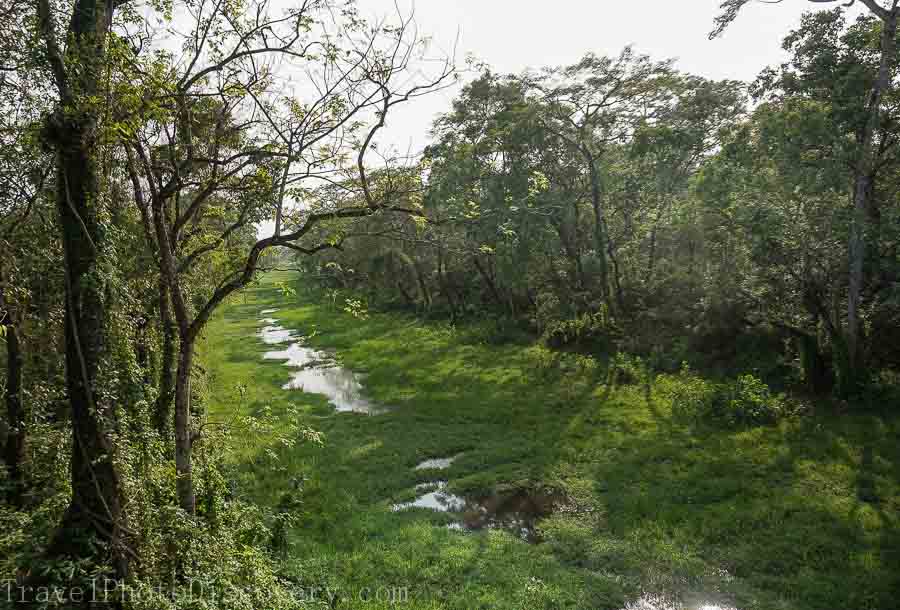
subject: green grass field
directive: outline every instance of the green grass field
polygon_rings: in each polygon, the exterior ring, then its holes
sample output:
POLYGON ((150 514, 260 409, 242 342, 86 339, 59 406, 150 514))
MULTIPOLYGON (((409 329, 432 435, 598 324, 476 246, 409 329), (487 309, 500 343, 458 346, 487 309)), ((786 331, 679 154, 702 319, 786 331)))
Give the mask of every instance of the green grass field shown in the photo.
POLYGON ((646 592, 682 595, 687 607, 835 609, 889 609, 900 599, 900 485, 900 421, 869 415, 815 415, 769 427, 744 430, 698 429, 673 422, 667 401, 638 387, 605 388, 602 372, 542 369, 530 344, 489 345, 476 327, 456 327, 395 314, 373 314, 363 321, 316 299, 298 286, 298 296, 284 296, 274 282, 291 282, 295 276, 275 273, 228 305, 208 328, 202 347, 211 417, 224 420, 234 413, 257 413, 266 407, 324 434, 324 444, 304 443, 289 449, 274 447, 269 437, 246 435, 230 454, 238 494, 272 508, 299 478, 306 477, 298 524, 291 529, 283 571, 307 590, 317 586, 340 592, 342 608, 404 608, 507 609, 567 608, 620 609, 646 592), (541 542, 533 545, 502 529, 462 532, 447 528, 451 516, 426 510, 391 511, 392 504, 413 499, 415 484, 435 478, 413 467, 424 458, 462 455, 442 476, 456 494, 481 494, 498 490, 551 489, 565 496, 565 508, 539 523, 541 542), (269 348, 256 339, 261 309, 278 308, 278 323, 311 336, 312 346, 335 349, 342 364, 364 375, 368 397, 392 410, 378 417, 334 412, 324 397, 280 389, 291 373, 282 363, 261 359, 269 348))

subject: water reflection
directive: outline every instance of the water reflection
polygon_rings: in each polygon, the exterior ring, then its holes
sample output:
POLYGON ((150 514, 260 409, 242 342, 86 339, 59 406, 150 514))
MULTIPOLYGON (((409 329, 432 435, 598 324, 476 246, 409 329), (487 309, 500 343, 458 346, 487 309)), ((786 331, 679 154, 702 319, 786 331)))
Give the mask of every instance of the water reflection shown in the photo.
POLYGON ((415 470, 438 469, 445 469, 449 468, 455 460, 459 458, 459 455, 446 458, 439 458, 429 459, 422 462, 415 467, 415 470))
POLYGON ((308 347, 303 346, 301 343, 293 343, 284 350, 268 352, 264 354, 264 359, 271 360, 284 360, 286 366, 301 368, 306 368, 312 366, 322 366, 337 367, 336 363, 331 356, 308 347))
MULTIPOLYGON (((290 382, 283 386, 283 389, 299 390, 310 393, 326 394, 338 412, 350 412, 372 414, 382 413, 386 410, 379 407, 366 400, 362 395, 363 388, 358 376, 353 372, 336 365, 328 365, 322 366, 310 365, 293 374, 290 382)), ((315 355, 326 357, 323 353, 315 355)))
POLYGON ((548 517, 564 499, 558 494, 529 490, 521 490, 510 493, 484 496, 471 503, 463 515, 463 524, 468 530, 489 529, 503 529, 513 532, 526 541, 534 543, 539 541, 539 534, 536 527, 538 520, 548 517))
POLYGON ((626 604, 623 610, 682 610, 682 606, 674 601, 664 596, 652 594, 644 594, 636 601, 626 604))
MULTIPOLYGON (((332 354, 314 349, 303 345, 294 331, 277 325, 277 320, 270 318, 260 321, 268 325, 259 331, 259 337, 266 345, 278 345, 294 341, 283 350, 267 352, 263 357, 268 360, 284 360, 286 366, 299 369, 293 373, 290 381, 282 388, 326 395, 337 411, 371 414, 383 413, 385 409, 373 404, 364 397, 360 376, 338 365, 332 354)), ((273 310, 268 310, 262 313, 268 313, 273 310)))
POLYGON ((417 485, 417 491, 422 491, 426 489, 434 490, 421 495, 411 502, 396 504, 392 507, 392 510, 399 511, 411 508, 420 508, 429 509, 441 512, 457 512, 461 511, 465 508, 467 503, 465 498, 452 494, 446 491, 447 481, 439 481, 435 483, 428 483, 417 485))
POLYGON ((447 481, 439 481, 417 485, 416 490, 422 493, 414 501, 393 505, 392 510, 399 511, 414 508, 430 509, 440 512, 455 513, 459 515, 459 521, 451 526, 453 530, 474 531, 484 529, 502 529, 513 532, 524 540, 530 542, 537 542, 539 538, 536 526, 537 521, 550 515, 562 500, 560 496, 539 491, 521 490, 509 493, 466 497, 454 495, 446 491, 447 481))
POLYGON ((276 345, 285 343, 295 338, 294 331, 285 328, 281 326, 269 325, 260 330, 259 336, 262 341, 268 345, 276 345))
POLYGON ((646 593, 633 602, 627 604, 622 610, 738 610, 731 606, 713 604, 700 601, 692 601, 688 595, 684 601, 669 595, 646 593))

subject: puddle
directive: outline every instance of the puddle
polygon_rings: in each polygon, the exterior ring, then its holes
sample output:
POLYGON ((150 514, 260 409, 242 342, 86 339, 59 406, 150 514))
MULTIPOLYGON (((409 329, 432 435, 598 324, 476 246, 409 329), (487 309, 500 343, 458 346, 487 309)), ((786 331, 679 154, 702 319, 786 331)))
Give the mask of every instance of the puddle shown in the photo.
POLYGON ((522 490, 510 494, 502 495, 496 494, 482 498, 470 505, 463 515, 463 524, 466 529, 473 530, 488 528, 501 528, 515 533, 528 542, 537 542, 539 538, 536 528, 537 521, 550 515, 563 500, 562 496, 537 492, 522 490))
POLYGON ((429 459, 422 462, 415 467, 415 470, 438 469, 446 469, 450 467, 454 461, 460 457, 459 455, 446 458, 439 458, 429 459))
POLYGON ((689 595, 684 596, 684 599, 680 599, 667 595, 646 593, 638 599, 626 605, 622 610, 738 610, 730 605, 721 605, 699 601, 689 595))
POLYGON ((284 360, 286 366, 301 368, 316 367, 337 367, 335 360, 331 355, 304 346, 300 343, 291 343, 286 350, 280 351, 274 351, 265 353, 263 357, 267 360, 284 360))
POLYGON ((667 597, 653 594, 644 594, 637 600, 626 605, 622 610, 683 610, 683 605, 667 597))
POLYGON ((680 604, 676 605, 676 602, 668 598, 651 594, 646 594, 637 600, 626 605, 622 610, 679 610, 680 604))
POLYGON ((332 364, 327 364, 328 355, 313 351, 314 359, 319 357, 318 363, 312 362, 302 365, 295 364, 291 366, 304 366, 300 371, 293 373, 291 381, 282 387, 283 389, 300 390, 309 393, 325 394, 338 412, 349 412, 369 414, 375 414, 384 413, 386 409, 373 404, 363 397, 363 388, 358 375, 342 367, 332 364))
POLYGON ((563 499, 557 495, 523 490, 506 494, 495 494, 477 497, 460 497, 446 491, 446 481, 421 484, 416 487, 417 491, 432 490, 421 495, 411 502, 393 505, 392 510, 399 511, 414 508, 423 508, 443 512, 459 514, 460 520, 451 528, 466 531, 476 531, 484 529, 502 529, 510 531, 529 542, 538 542, 536 527, 537 521, 550 515, 563 499))
POLYGON ((280 326, 269 325, 271 326, 266 326, 259 331, 259 336, 262 341, 268 345, 276 345, 285 343, 296 338, 293 331, 280 326))
POLYGON ((288 390, 300 390, 306 392, 326 395, 337 411, 370 414, 379 414, 388 410, 372 403, 363 396, 363 387, 360 380, 361 376, 338 365, 332 353, 316 350, 303 345, 294 331, 273 324, 278 321, 268 317, 260 322, 268 325, 261 329, 258 334, 261 341, 268 345, 278 345, 294 341, 283 350, 266 352, 262 358, 269 360, 282 360, 288 367, 300 369, 293 373, 289 382, 281 387, 288 390))
POLYGON ((467 502, 465 498, 451 494, 445 490, 447 483, 446 481, 439 481, 435 483, 428 483, 420 484, 416 486, 417 491, 422 491, 426 489, 430 489, 434 490, 417 497, 414 501, 406 503, 396 504, 391 509, 397 511, 405 510, 411 508, 422 508, 429 509, 441 512, 458 512, 463 510, 467 507, 467 502))

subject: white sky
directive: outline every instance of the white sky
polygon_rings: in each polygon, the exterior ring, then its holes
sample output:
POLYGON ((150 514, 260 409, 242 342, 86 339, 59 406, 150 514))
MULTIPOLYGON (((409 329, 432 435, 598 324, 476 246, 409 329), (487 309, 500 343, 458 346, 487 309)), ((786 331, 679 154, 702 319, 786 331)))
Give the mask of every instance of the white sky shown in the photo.
MULTIPOLYGON (((406 11, 413 7, 420 32, 432 36, 437 49, 450 50, 458 34, 457 61, 463 67, 468 53, 486 62, 498 73, 517 73, 526 69, 574 63, 589 50, 601 55, 615 55, 628 44, 656 59, 676 58, 679 70, 715 79, 752 80, 764 67, 782 62, 786 56, 781 47, 781 40, 799 21, 803 11, 835 7, 831 4, 813 4, 806 0, 785 0, 780 4, 751 3, 721 37, 713 41, 707 39, 722 0, 415 0, 396 0, 401 10, 406 11)), ((447 111, 458 89, 426 97, 398 109, 379 140, 405 151, 408 147, 418 152, 427 142, 429 127, 436 114, 447 111)), ((358 0, 362 16, 373 17, 395 12, 394 0, 358 0)))
MULTIPOLYGON (((588 50, 600 55, 617 55, 627 44, 657 60, 675 58, 677 69, 712 79, 753 80, 763 68, 783 62, 788 55, 780 48, 783 37, 798 24, 805 11, 829 9, 837 4, 814 4, 806 0, 784 0, 780 3, 750 2, 731 26, 716 41, 707 39, 722 0, 357 0, 363 17, 373 20, 413 9, 420 34, 432 37, 434 55, 449 54, 456 43, 456 61, 462 70, 469 55, 488 64, 496 73, 518 73, 527 69, 576 63, 588 50)), ((418 153, 428 144, 431 124, 437 115, 448 111, 459 90, 459 86, 397 106, 377 139, 382 151, 391 148, 418 153)), ((273 223, 262 223, 260 233, 271 232, 273 223)), ((474 75, 463 74, 462 83, 474 75)))

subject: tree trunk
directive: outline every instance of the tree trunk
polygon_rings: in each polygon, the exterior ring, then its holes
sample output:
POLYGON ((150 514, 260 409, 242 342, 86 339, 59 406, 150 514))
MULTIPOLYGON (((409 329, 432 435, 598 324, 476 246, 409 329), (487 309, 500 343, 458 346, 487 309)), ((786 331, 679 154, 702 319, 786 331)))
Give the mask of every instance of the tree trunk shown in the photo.
POLYGON ((437 251, 437 268, 438 280, 450 308, 451 319, 455 320, 457 316, 457 305, 451 290, 451 287, 444 272, 443 253, 443 248, 439 245, 437 251))
MULTIPOLYGON (((189 514, 194 514, 195 504, 192 475, 192 453, 193 433, 190 408, 190 387, 194 342, 207 319, 199 317, 192 322, 187 302, 182 289, 175 257, 175 246, 170 236, 165 200, 156 193, 151 200, 152 220, 159 257, 158 261, 161 281, 160 294, 161 318, 165 318, 170 302, 177 326, 179 341, 174 393, 175 402, 174 419, 176 481, 176 493, 180 506, 189 514), (169 298, 163 299, 163 283, 169 298)), ((143 197, 135 169, 129 161, 129 170, 139 204, 143 206, 143 197)), ((164 368, 167 363, 164 358, 164 368)))
POLYGON ((612 282, 615 293, 615 301, 618 313, 624 315, 625 313, 625 305, 624 292, 621 281, 621 273, 617 257, 611 241, 607 240, 608 244, 608 257, 612 264, 612 282))
POLYGON ((650 240, 648 258, 647 269, 645 283, 649 287, 653 280, 657 261, 657 241, 658 229, 662 215, 662 210, 660 206, 653 223, 650 233, 650 240))
POLYGON ((175 390, 175 441, 176 489, 180 507, 191 515, 195 512, 195 500, 192 476, 192 446, 193 440, 190 405, 191 391, 190 387, 194 345, 191 337, 183 336, 180 339, 175 390))
POLYGON ((98 546, 109 551, 114 573, 119 580, 128 577, 129 563, 123 533, 127 531, 118 474, 114 461, 112 444, 106 433, 114 417, 111 407, 95 402, 97 375, 105 348, 107 315, 105 294, 107 282, 104 276, 105 232, 101 209, 103 200, 98 170, 101 147, 98 138, 99 111, 91 100, 104 98, 99 84, 106 60, 105 44, 114 9, 113 1, 75 0, 66 36, 57 37, 50 0, 37 0, 37 22, 47 63, 59 94, 58 109, 46 120, 44 137, 57 153, 56 199, 60 218, 61 239, 65 256, 65 343, 66 385, 70 404, 73 437, 71 463, 72 496, 61 525, 47 551, 49 557, 81 559, 98 557, 98 546))
POLYGON ((23 361, 19 343, 18 331, 15 324, 7 322, 4 339, 6 344, 7 362, 7 376, 5 398, 9 430, 7 435, 4 456, 10 484, 8 500, 12 506, 21 507, 23 502, 24 482, 23 464, 25 455, 26 423, 20 394, 21 390, 23 361))
POLYGON ((430 310, 431 306, 431 294, 426 279, 424 271, 418 259, 412 256, 413 267, 415 271, 416 278, 423 301, 425 310, 430 310))
POLYGON ((406 302, 407 306, 411 308, 415 308, 418 306, 416 301, 403 285, 402 281, 398 280, 394 283, 406 302))
MULTIPOLYGON (((584 289, 584 276, 582 263, 580 254, 577 245, 577 223, 572 231, 575 235, 570 235, 563 219, 555 219, 551 217, 550 221, 553 225, 562 246, 567 259, 571 266, 572 285, 568 288, 572 291, 579 292, 584 289)), ((573 207, 577 207, 576 203, 573 207)))
POLYGON ((860 213, 860 208, 870 196, 864 193, 868 190, 868 178, 860 176, 854 182, 854 217, 851 225, 848 248, 849 268, 847 317, 847 331, 845 345, 841 346, 847 353, 840 355, 841 368, 847 369, 840 371, 840 391, 845 394, 851 393, 859 383, 861 373, 860 369, 862 364, 860 308, 864 277, 864 262, 866 249, 865 240, 865 220, 860 213))
POLYGON ((90 121, 80 121, 58 126, 58 205, 65 256, 66 300, 65 346, 66 382, 71 409, 73 440, 71 464, 72 499, 49 551, 51 555, 80 558, 93 556, 93 543, 97 541, 110 546, 116 576, 124 579, 129 571, 123 538, 125 514, 123 510, 119 476, 113 460, 113 447, 107 435, 115 416, 109 407, 95 403, 97 374, 105 348, 106 330, 106 283, 101 265, 105 237, 99 208, 100 192, 93 139, 96 126, 90 121))
POLYGON ((493 279, 483 267, 478 257, 479 256, 473 256, 473 262, 477 271, 487 285, 492 296, 497 305, 501 307, 506 306, 500 292, 497 287, 493 279))
POLYGON ((607 241, 605 229, 605 216, 602 204, 602 196, 599 171, 593 154, 585 148, 583 152, 588 162, 590 175, 592 204, 594 212, 594 228, 595 248, 598 258, 600 270, 601 294, 607 305, 611 305, 609 297, 609 274, 607 256, 607 241))
POLYGON ((159 391, 154 410, 154 424, 162 439, 168 438, 170 428, 171 406, 174 394, 175 379, 174 375, 175 355, 175 331, 169 302, 168 289, 165 279, 160 276, 159 285, 159 301, 160 323, 163 339, 160 368, 159 391))
POLYGON ((827 394, 831 387, 831 377, 828 365, 821 351, 818 336, 814 334, 800 334, 798 338, 803 377, 809 391, 817 395, 827 394))
POLYGON ((860 314, 862 293, 865 280, 865 261, 867 246, 867 226, 871 218, 877 215, 873 199, 874 175, 876 171, 875 146, 874 138, 880 122, 880 106, 883 95, 890 86, 891 73, 895 64, 898 10, 895 5, 882 19, 881 57, 878 76, 867 101, 868 117, 858 136, 860 149, 854 177, 853 194, 854 208, 848 246, 849 270, 846 345, 846 371, 841 382, 841 392, 846 393, 852 392, 862 380, 865 363, 860 314))

